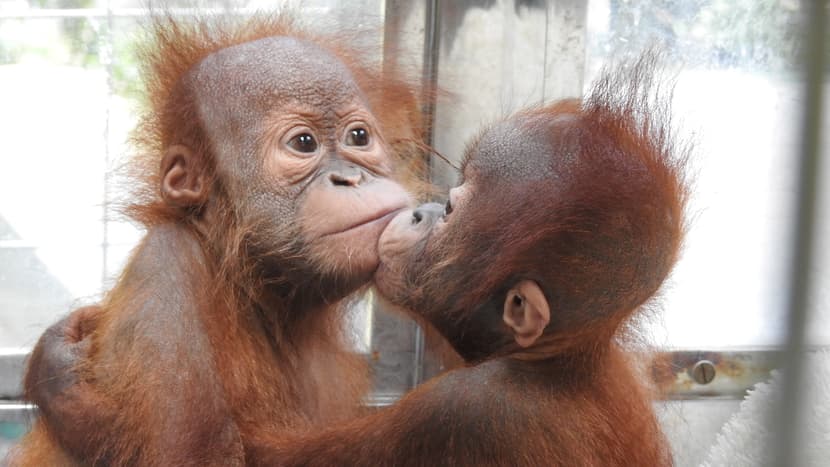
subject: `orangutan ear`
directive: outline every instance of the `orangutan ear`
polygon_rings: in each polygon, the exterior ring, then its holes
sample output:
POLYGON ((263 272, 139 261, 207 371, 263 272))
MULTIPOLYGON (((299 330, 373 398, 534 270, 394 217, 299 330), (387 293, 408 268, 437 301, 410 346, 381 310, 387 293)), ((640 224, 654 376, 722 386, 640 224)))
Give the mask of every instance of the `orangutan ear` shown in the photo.
POLYGON ((206 185, 201 163, 188 147, 181 145, 172 145, 167 149, 161 163, 161 192, 163 200, 169 205, 179 207, 189 207, 203 203, 206 198, 206 185))
POLYGON ((549 304, 538 284, 534 281, 528 280, 522 280, 507 292, 504 304, 503 320, 513 332, 516 342, 523 347, 529 347, 541 336, 550 319, 550 311, 549 304))

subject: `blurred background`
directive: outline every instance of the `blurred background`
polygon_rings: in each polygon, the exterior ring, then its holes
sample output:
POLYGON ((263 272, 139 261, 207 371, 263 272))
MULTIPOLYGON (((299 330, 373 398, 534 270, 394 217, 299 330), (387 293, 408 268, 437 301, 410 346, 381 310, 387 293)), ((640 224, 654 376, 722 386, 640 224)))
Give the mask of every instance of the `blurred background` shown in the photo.
MULTIPOLYGON (((422 71, 425 86, 434 83, 449 94, 433 105, 435 149, 455 162, 481 126, 525 106, 581 95, 604 64, 655 45, 665 50, 671 70, 677 74, 674 114, 681 136, 695 141, 691 227, 682 258, 659 300, 660 318, 651 323, 650 338, 678 368, 664 380, 673 395, 660 409, 680 465, 698 465, 751 383, 767 378, 786 335, 786 307, 801 133, 804 82, 802 64, 804 12, 809 0, 414 0, 309 1, 232 3, 243 14, 288 4, 312 28, 333 23, 377 33, 381 47, 365 51, 388 60, 402 61, 422 71), (712 363, 721 387, 697 378, 691 368, 702 360, 712 363)), ((117 217, 110 203, 119 192, 113 174, 129 152, 127 139, 142 98, 134 51, 146 12, 136 0, 0 0, 0 400, 0 445, 10 442, 26 430, 27 411, 14 400, 19 393, 19 370, 25 354, 46 327, 74 307, 97 300, 114 279, 142 232, 117 217)), ((430 359, 419 330, 410 322, 378 312, 370 295, 355 313, 356 349, 374 356, 378 378, 375 403, 387 403, 440 368, 430 359)), ((807 341, 812 348, 830 345, 830 166, 826 162, 820 174, 819 207, 807 341)), ((454 183, 455 171, 438 159, 430 160, 433 181, 446 187, 454 183)), ((217 12, 232 5, 216 1, 217 12)))

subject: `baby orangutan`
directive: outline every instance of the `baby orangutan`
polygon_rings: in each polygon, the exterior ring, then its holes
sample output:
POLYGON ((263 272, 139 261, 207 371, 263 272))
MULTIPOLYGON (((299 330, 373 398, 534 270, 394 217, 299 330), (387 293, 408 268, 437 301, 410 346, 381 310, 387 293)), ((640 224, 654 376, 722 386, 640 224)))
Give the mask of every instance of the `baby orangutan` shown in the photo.
POLYGON ((371 382, 366 359, 354 353, 343 331, 347 306, 369 282, 378 266, 377 243, 385 225, 412 200, 402 183, 411 179, 402 168, 411 165, 408 139, 418 148, 416 87, 393 67, 373 64, 360 40, 349 46, 351 33, 314 35, 300 29, 287 13, 244 15, 181 15, 151 9, 142 61, 147 105, 134 134, 135 152, 124 187, 131 191, 127 213, 147 230, 116 282, 97 305, 79 310, 50 329, 33 351, 24 380, 25 394, 42 408, 34 427, 12 452, 9 463, 16 466, 91 465, 239 465, 252 459, 245 451, 252 436, 326 425, 354 417, 371 382), (65 348, 49 349, 49 340, 66 336, 65 348), (59 373, 61 366, 81 354, 71 372, 59 373))
POLYGON ((379 291, 396 305, 417 312, 448 339, 469 365, 441 375, 412 391, 392 407, 328 428, 276 437, 264 434, 248 452, 262 465, 315 466, 419 466, 438 465, 491 466, 671 466, 671 454, 655 418, 648 390, 639 379, 619 337, 621 326, 658 290, 675 263, 684 230, 685 187, 683 169, 686 151, 674 144, 665 101, 653 98, 652 59, 645 57, 630 67, 605 73, 584 101, 572 100, 523 111, 485 130, 468 150, 463 167, 463 183, 451 191, 447 205, 428 204, 396 215, 379 239, 381 265, 374 278, 379 291))

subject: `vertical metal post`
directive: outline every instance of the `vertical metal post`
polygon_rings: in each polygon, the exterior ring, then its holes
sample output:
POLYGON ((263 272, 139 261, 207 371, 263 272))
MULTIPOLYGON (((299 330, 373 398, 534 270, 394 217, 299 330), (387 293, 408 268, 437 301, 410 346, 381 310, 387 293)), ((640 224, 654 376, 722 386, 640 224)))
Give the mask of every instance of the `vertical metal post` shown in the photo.
POLYGON ((425 140, 426 144, 433 144, 433 126, 435 114, 435 92, 437 88, 438 66, 440 51, 440 18, 439 13, 441 5, 439 0, 426 0, 423 59, 423 70, 422 74, 424 127, 426 129, 425 140))
MULTIPOLYGON (((422 80, 423 124, 425 142, 431 146, 434 144, 433 128, 435 117, 435 99, 436 95, 440 49, 440 0, 426 0, 425 9, 425 17, 422 80)), ((425 338, 422 329, 417 324, 414 339, 414 358, 413 387, 418 385, 423 381, 425 354, 425 338)), ((429 160, 430 178, 434 175, 433 158, 429 160)))
POLYGON ((802 438, 800 398, 804 376, 804 357, 810 288, 810 272, 812 265, 816 210, 817 180, 820 169, 821 120, 823 97, 823 79, 825 50, 826 0, 808 0, 805 13, 807 28, 804 57, 805 87, 803 95, 804 108, 801 139, 801 158, 797 182, 799 189, 797 198, 795 231, 793 235, 792 256, 788 302, 788 332, 783 371, 784 379, 782 398, 769 422, 777 428, 773 455, 777 466, 800 466, 798 443, 802 438))

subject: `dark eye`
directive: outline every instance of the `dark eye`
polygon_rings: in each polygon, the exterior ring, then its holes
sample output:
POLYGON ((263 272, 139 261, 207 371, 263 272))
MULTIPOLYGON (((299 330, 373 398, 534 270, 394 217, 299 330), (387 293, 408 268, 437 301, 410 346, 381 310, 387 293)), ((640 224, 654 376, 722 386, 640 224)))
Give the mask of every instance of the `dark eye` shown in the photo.
POLYGON ((444 212, 444 214, 442 215, 446 216, 452 213, 453 211, 453 209, 452 204, 450 199, 448 199, 445 205, 444 212))
POLYGON ((369 143, 369 135, 368 131, 364 128, 354 128, 349 131, 346 140, 346 144, 350 146, 367 146, 369 143))
POLYGON ((288 146, 297 151, 301 153, 312 153, 316 151, 318 146, 315 137, 308 133, 304 133, 294 137, 288 142, 288 146))

